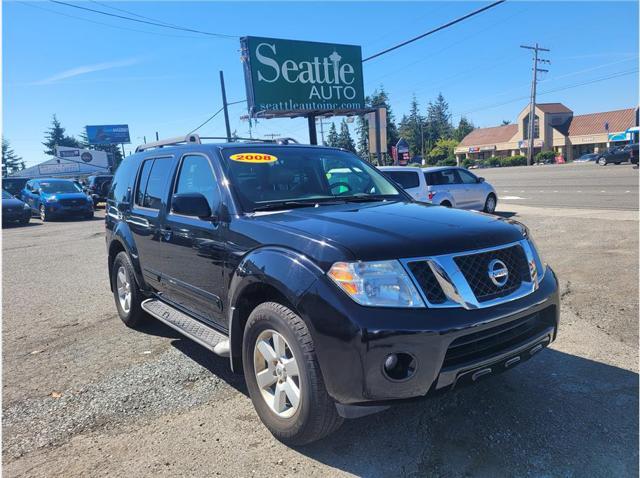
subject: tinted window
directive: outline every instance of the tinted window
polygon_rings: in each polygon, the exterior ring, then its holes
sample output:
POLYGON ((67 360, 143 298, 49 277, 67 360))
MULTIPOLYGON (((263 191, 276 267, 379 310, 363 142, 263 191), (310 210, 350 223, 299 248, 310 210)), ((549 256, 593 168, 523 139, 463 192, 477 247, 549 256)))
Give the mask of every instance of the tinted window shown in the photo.
POLYGON ((392 179, 399 184, 405 189, 407 189, 419 187, 419 173, 414 171, 384 171, 392 179))
POLYGON ((430 185, 446 185, 455 184, 460 182, 459 178, 455 170, 444 170, 431 173, 431 178, 430 185))
POLYGON ((147 160, 143 162, 138 184, 136 197, 135 204, 139 206, 144 206, 144 197, 148 181, 149 176, 153 165, 154 160, 147 160))
POLYGON ((39 186, 43 193, 52 194, 74 193, 81 192, 77 185, 71 181, 61 180, 55 181, 43 181, 39 182, 39 186))
POLYGON ((131 201, 130 192, 133 183, 135 172, 133 168, 135 164, 135 161, 126 159, 121 162, 116 171, 110 187, 109 198, 121 202, 127 202, 131 201))
POLYGON ((160 209, 166 186, 168 177, 171 171, 171 167, 172 163, 170 158, 158 158, 151 160, 146 160, 143 164, 136 196, 136 204, 147 208, 156 209, 160 209))
POLYGON ((206 157, 197 155, 183 157, 178 179, 175 190, 175 194, 186 193, 200 193, 205 196, 209 204, 211 211, 216 211, 219 200, 219 195, 215 178, 209 161, 206 157))
POLYGON ((478 182, 476 177, 472 174, 466 171, 462 170, 456 170, 459 175, 462 181, 462 183, 467 184, 475 184, 478 182))

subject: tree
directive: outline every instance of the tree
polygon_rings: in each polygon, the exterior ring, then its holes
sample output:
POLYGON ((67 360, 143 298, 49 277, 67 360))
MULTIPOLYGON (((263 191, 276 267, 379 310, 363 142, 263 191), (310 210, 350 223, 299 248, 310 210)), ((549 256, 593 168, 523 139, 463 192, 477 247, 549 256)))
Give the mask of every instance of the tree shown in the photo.
POLYGON ((455 163, 455 158, 454 149, 459 143, 456 139, 452 139, 440 138, 436 143, 432 150, 428 154, 427 163, 431 165, 435 164, 441 161, 449 160, 453 160, 455 163))
POLYGON ((16 154, 10 146, 9 141, 3 138, 1 147, 2 149, 2 177, 5 177, 23 169, 25 169, 25 164, 21 157, 16 154))
POLYGON ((332 147, 338 147, 338 135, 335 124, 336 123, 332 122, 328 133, 326 141, 326 145, 332 147))
POLYGON ((62 127, 60 122, 54 113, 52 120, 52 124, 49 130, 45 132, 45 142, 41 144, 45 147, 45 155, 55 156, 55 146, 80 147, 79 142, 74 137, 65 135, 65 128, 62 127))
POLYGON ((470 121, 465 118, 467 117, 461 117, 457 127, 454 132, 453 136, 456 140, 460 141, 475 129, 474 125, 470 121))
POLYGON ((340 132, 337 138, 337 146, 341 148, 345 149, 349 151, 356 152, 355 144, 350 134, 349 128, 347 122, 343 117, 340 128, 340 132))
POLYGON ((368 134, 368 128, 369 128, 367 120, 365 116, 358 116, 356 123, 356 132, 357 136, 356 145, 356 151, 359 156, 363 159, 369 161, 370 159, 369 149, 368 134))
MULTIPOLYGON (((123 155, 121 149, 118 145, 112 145, 108 144, 102 145, 94 144, 90 144, 85 130, 78 134, 79 138, 77 147, 93 150, 106 152, 109 156, 113 155, 113 171, 117 168, 123 159, 123 155)), ((236 131, 234 130, 234 135, 236 135, 236 131)))
POLYGON ((410 152, 413 157, 423 154, 423 138, 424 118, 420 115, 418 102, 414 94, 411 104, 409 116, 403 116, 398 129, 399 135, 405 139, 408 143, 410 148, 410 152))
POLYGON ((435 101, 428 103, 425 133, 427 133, 430 140, 434 142, 442 138, 447 138, 445 139, 452 138, 453 128, 450 122, 450 116, 448 104, 441 93, 439 93, 435 101))

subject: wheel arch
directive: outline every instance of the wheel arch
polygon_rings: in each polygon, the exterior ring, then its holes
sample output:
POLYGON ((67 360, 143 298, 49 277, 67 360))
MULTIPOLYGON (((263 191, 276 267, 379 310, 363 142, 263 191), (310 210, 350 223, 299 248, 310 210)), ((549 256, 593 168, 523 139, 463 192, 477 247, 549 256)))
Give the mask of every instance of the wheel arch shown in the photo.
POLYGON ((116 228, 109 244, 108 253, 108 269, 110 288, 112 288, 112 271, 115 258, 119 252, 125 252, 129 257, 133 266, 135 276, 135 280, 139 288, 143 289, 145 284, 143 278, 138 255, 133 239, 129 230, 120 223, 116 228))
POLYGON ((230 282, 228 301, 228 328, 230 344, 230 362, 232 371, 242 373, 242 344, 244 333, 244 328, 250 314, 256 306, 263 302, 272 301, 280 303, 288 307, 296 313, 298 304, 305 291, 309 289, 323 271, 302 254, 292 250, 281 248, 261 248, 251 253, 242 260, 234 272, 230 282))

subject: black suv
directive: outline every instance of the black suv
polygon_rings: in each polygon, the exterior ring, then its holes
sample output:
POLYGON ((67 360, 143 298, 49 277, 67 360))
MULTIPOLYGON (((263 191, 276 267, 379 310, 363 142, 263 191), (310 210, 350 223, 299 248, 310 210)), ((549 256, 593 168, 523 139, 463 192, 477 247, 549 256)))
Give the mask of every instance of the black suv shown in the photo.
POLYGON ((200 144, 200 138, 191 136, 182 145, 156 143, 125 159, 115 174, 107 205, 106 236, 111 286, 120 318, 129 326, 136 326, 150 315, 221 356, 228 356, 233 370, 244 375, 253 404, 261 420, 279 440, 294 445, 312 442, 337 429, 344 419, 379 411, 399 400, 422 397, 480 380, 522 363, 555 340, 559 316, 558 282, 552 270, 542 262, 527 228, 518 222, 482 213, 457 210, 416 202, 369 164, 347 151, 325 147, 260 143, 200 144))
POLYGON ((629 161, 630 154, 628 150, 623 146, 616 146, 610 148, 598 156, 597 163, 600 165, 605 166, 612 163, 617 165, 623 162, 629 161))
POLYGON ((106 202, 107 197, 113 176, 111 175, 100 175, 96 176, 88 176, 85 191, 92 198, 95 208, 99 202, 106 202))

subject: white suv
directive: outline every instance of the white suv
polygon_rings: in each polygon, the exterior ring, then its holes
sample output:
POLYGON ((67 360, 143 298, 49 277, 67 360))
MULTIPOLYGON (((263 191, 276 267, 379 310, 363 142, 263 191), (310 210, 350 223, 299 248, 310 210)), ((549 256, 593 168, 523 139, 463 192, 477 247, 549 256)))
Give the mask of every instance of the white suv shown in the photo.
POLYGON ((378 168, 399 185, 416 200, 422 202, 428 202, 438 205, 465 209, 482 210, 489 213, 494 213, 497 203, 497 194, 494 188, 482 178, 476 176, 464 168, 443 166, 439 167, 422 168, 418 167, 387 166, 378 168))

